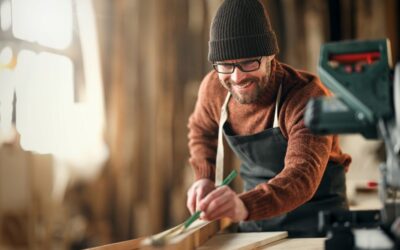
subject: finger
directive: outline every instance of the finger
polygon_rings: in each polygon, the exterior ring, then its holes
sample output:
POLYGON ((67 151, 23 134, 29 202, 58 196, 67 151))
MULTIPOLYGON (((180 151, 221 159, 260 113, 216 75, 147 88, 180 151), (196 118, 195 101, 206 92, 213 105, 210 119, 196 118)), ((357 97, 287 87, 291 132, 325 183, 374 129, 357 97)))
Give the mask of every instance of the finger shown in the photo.
POLYGON ((224 193, 229 191, 229 188, 225 186, 226 187, 221 187, 215 190, 214 190, 207 195, 204 199, 202 199, 199 205, 200 210, 205 211, 203 210, 207 210, 207 208, 212 200, 216 199, 218 197, 223 195, 224 193))
POLYGON ((226 203, 230 203, 233 201, 233 197, 227 192, 224 193, 213 200, 212 200, 204 211, 207 213, 211 213, 215 210, 216 210, 220 207, 225 205, 226 203))
POLYGON ((235 196, 231 194, 233 193, 229 190, 225 192, 220 196, 210 202, 206 210, 205 211, 206 216, 207 214, 208 219, 215 219, 215 215, 221 214, 220 213, 220 211, 230 207, 231 207, 233 210, 235 205, 234 200, 235 196))
POLYGON ((232 203, 226 203, 214 210, 210 213, 204 213, 204 219, 210 221, 220 219, 226 217, 231 217, 229 216, 233 213, 230 212, 234 209, 234 207, 232 203))
POLYGON ((211 191, 203 188, 197 191, 196 202, 196 211, 200 211, 201 209, 199 205, 201 204, 201 202, 207 195, 207 194, 211 191))
POLYGON ((199 206, 199 205, 201 201, 205 195, 205 193, 203 189, 199 189, 201 190, 198 190, 196 197, 196 203, 195 210, 197 211, 201 210, 199 206))
POLYGON ((192 215, 195 211, 196 205, 196 192, 190 191, 192 192, 188 192, 187 207, 189 210, 192 215))

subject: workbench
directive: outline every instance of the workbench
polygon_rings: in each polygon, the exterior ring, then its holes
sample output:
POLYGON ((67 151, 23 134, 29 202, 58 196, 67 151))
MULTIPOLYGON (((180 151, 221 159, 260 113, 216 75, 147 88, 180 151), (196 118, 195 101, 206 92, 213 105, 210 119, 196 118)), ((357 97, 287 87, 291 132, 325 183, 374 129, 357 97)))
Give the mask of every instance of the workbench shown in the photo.
POLYGON ((202 222, 187 232, 182 235, 177 237, 167 244, 161 247, 155 247, 148 243, 149 238, 142 238, 91 248, 91 250, 171 250, 213 250, 218 249, 241 250, 249 250, 253 249, 260 250, 264 249, 281 250, 320 250, 324 249, 324 242, 325 238, 287 238, 287 232, 272 232, 250 233, 217 233, 221 230, 220 223, 217 221, 206 223, 202 222))
MULTIPOLYGON (((253 249, 262 250, 266 249, 271 250, 323 250, 325 238, 286 238, 285 237, 277 238, 271 242, 267 243, 263 242, 263 245, 244 249, 253 249)), ((191 245, 191 249, 198 250, 206 250, 205 245, 214 238, 214 239, 220 235, 225 235, 222 233, 217 233, 226 228, 229 223, 221 221, 219 222, 209 222, 206 226, 199 229, 193 229, 197 235, 193 235, 192 239, 188 241, 191 245), (192 244, 194 240, 196 244, 192 244)), ((351 204, 351 210, 380 209, 382 205, 379 199, 376 191, 372 191, 368 192, 357 192, 351 204)), ((142 238, 92 248, 92 250, 124 250, 143 249, 139 243, 144 239, 142 238)), ((168 248, 143 248, 146 249, 188 249, 186 244, 184 247, 177 248, 173 246, 168 248)), ((235 236, 237 241, 241 239, 237 237, 245 237, 244 233, 243 235, 235 236)), ((189 230, 188 234, 194 233, 189 230)), ((249 233, 255 235, 256 233, 249 233)))
POLYGON ((294 239, 288 238, 290 239, 283 239, 276 242, 271 243, 265 246, 257 248, 257 250, 262 250, 266 249, 271 250, 323 250, 324 248, 324 244, 325 238, 292 238, 294 239))
MULTIPOLYGON (((261 246, 257 246, 253 248, 241 248, 244 249, 249 249, 262 250, 266 249, 271 250, 324 250, 324 244, 325 238, 285 238, 280 240, 265 244, 261 246)), ((128 241, 96 247, 89 250, 131 250, 135 249, 136 244, 135 240, 128 241)), ((206 248, 203 246, 195 248, 195 250, 227 249, 222 247, 220 248, 206 248)), ((155 250, 158 248, 154 248, 155 250)))

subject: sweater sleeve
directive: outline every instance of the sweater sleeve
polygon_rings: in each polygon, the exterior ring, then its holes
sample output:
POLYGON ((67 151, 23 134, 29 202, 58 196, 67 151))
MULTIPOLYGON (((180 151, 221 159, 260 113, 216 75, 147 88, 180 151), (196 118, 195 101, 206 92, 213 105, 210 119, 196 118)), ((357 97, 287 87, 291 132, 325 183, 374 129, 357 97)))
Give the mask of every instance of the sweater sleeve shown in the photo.
POLYGON ((315 81, 290 92, 283 103, 280 111, 279 120, 280 127, 283 134, 288 140, 288 145, 284 163, 285 165, 282 171, 272 179, 259 185, 254 189, 240 195, 241 198, 248 210, 249 214, 247 220, 251 220, 266 219, 293 210, 307 201, 312 198, 318 187, 326 167, 332 146, 333 136, 318 136, 311 133, 304 125, 303 116, 305 111, 305 107, 310 97, 320 96, 326 94, 322 88, 315 87, 319 80, 315 81))
POLYGON ((214 181, 215 175, 215 163, 218 135, 218 128, 219 112, 217 108, 217 96, 219 92, 218 90, 220 87, 218 82, 214 78, 213 74, 209 73, 202 82, 198 93, 198 97, 194 111, 189 118, 188 129, 189 149, 190 155, 189 162, 195 173, 196 180, 203 178, 208 178, 214 181))

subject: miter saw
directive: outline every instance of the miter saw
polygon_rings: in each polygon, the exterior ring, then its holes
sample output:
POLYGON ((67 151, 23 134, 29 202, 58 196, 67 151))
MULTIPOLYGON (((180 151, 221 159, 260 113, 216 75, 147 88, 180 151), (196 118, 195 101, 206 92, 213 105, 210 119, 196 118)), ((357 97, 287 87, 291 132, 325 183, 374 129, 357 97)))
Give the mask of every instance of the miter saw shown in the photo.
POLYGON ((387 158, 385 162, 380 165, 381 177, 379 184, 379 195, 383 205, 382 210, 370 211, 329 211, 321 212, 319 224, 321 230, 327 231, 326 249, 400 249, 400 207, 398 194, 400 190, 400 62, 392 71, 390 45, 387 39, 368 41, 346 41, 326 44, 322 46, 318 69, 321 80, 335 95, 331 97, 326 97, 310 100, 306 108, 305 117, 305 124, 312 132, 323 135, 330 134, 361 133, 366 139, 382 139, 385 145, 387 158))

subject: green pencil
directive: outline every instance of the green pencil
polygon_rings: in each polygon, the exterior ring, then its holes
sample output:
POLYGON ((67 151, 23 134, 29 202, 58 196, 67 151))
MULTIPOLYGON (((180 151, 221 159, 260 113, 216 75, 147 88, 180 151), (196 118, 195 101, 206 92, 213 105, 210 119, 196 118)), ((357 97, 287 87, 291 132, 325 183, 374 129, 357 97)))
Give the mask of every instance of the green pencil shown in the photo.
MULTIPOLYGON (((161 246, 165 244, 166 240, 170 239, 170 238, 178 235, 184 231, 186 229, 195 221, 199 218, 202 211, 197 211, 187 219, 184 223, 162 233, 151 237, 151 241, 152 245, 157 246, 161 246)), ((233 179, 237 176, 237 171, 233 170, 223 181, 221 185, 217 186, 219 187, 230 184, 233 179)))

